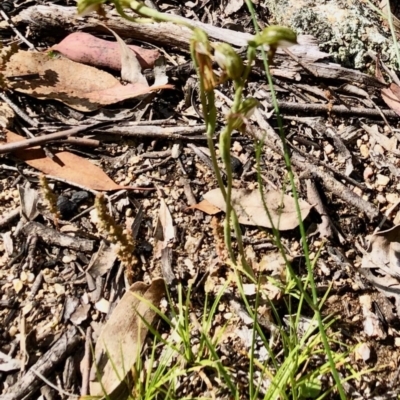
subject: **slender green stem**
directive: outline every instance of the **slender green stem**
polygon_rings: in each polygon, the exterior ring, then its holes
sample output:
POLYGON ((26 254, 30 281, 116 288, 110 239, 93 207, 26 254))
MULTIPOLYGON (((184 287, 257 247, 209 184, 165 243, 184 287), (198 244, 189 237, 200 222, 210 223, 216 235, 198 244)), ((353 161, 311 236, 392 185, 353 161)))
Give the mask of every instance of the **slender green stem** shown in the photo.
POLYGON ((226 206, 226 217, 224 225, 224 236, 226 245, 231 259, 234 264, 237 262, 232 248, 231 229, 231 216, 233 222, 239 253, 241 257, 241 263, 244 269, 254 278, 254 274, 247 262, 244 255, 244 249, 240 227, 236 213, 232 206, 232 182, 233 178, 232 173, 230 149, 231 147, 231 137, 233 129, 233 122, 236 117, 240 118, 243 116, 236 116, 239 110, 242 100, 244 87, 251 70, 255 55, 255 51, 248 51, 248 56, 247 65, 245 70, 243 76, 234 82, 235 94, 232 106, 230 112, 233 117, 229 118, 229 116, 227 125, 221 133, 220 138, 220 149, 222 160, 223 160, 227 176, 227 182, 226 195, 224 195, 226 206))
MULTIPOLYGON (((296 206, 296 210, 298 217, 302 244, 307 270, 309 282, 311 287, 313 308, 315 313, 321 335, 322 340, 330 365, 332 374, 336 383, 339 394, 342 400, 347 399, 338 373, 335 364, 329 345, 321 315, 318 305, 318 296, 314 279, 313 271, 310 260, 309 251, 305 230, 300 209, 299 198, 297 191, 292 168, 291 163, 289 150, 287 146, 283 127, 283 123, 278 104, 269 68, 268 62, 263 49, 262 48, 263 56, 264 66, 271 93, 272 100, 278 124, 281 139, 283 147, 285 165, 287 169, 294 199, 296 206)), ((253 6, 250 0, 246 0, 246 3, 252 15, 253 22, 256 29, 258 29, 258 26, 254 12, 253 6)))
POLYGON ((133 0, 126 0, 122 1, 114 0, 114 3, 116 7, 118 12, 125 18, 129 19, 133 22, 139 22, 141 21, 126 15, 122 10, 123 14, 121 12, 123 6, 129 7, 136 13, 140 15, 148 18, 152 21, 161 22, 170 22, 179 25, 185 26, 192 30, 196 27, 189 23, 185 20, 176 16, 169 14, 162 13, 152 8, 148 7, 143 3, 139 1, 133 0))

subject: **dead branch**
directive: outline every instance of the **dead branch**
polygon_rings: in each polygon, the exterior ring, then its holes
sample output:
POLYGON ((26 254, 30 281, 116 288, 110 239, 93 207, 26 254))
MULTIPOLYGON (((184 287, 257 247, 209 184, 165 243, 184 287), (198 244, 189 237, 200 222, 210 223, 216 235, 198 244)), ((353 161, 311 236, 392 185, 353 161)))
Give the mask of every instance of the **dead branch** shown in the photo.
MULTIPOLYGON (((101 19, 94 13, 84 18, 78 16, 75 7, 64 7, 56 5, 36 5, 23 10, 12 20, 16 26, 27 23, 32 31, 49 30, 63 34, 81 29, 89 30, 101 33, 106 32, 101 19), (60 27, 64 27, 64 32, 60 31, 60 27)), ((188 50, 192 34, 191 29, 171 23, 152 23, 146 24, 129 22, 120 17, 113 9, 107 15, 107 26, 123 38, 131 38, 160 45, 173 46, 183 49, 188 50)), ((329 57, 328 53, 321 52, 315 39, 308 35, 298 35, 298 45, 291 47, 291 51, 301 62, 305 66, 319 78, 338 79, 348 82, 357 82, 367 86, 381 88, 385 86, 375 78, 354 70, 343 68, 339 64, 318 62, 329 57)), ((186 19, 181 17, 192 24, 205 30, 211 39, 228 43, 238 47, 244 47, 252 36, 250 34, 217 27, 197 21, 186 19)), ((304 68, 282 51, 278 50, 275 64, 272 71, 274 75, 294 78, 304 72, 304 68)), ((0 24, 0 32, 8 27, 0 24)))

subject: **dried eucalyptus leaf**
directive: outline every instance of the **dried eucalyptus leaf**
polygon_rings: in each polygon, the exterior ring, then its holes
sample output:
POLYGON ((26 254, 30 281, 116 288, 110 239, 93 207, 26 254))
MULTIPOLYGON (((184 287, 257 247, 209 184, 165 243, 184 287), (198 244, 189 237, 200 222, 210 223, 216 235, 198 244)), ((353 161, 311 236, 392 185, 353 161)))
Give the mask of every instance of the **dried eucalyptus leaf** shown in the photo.
MULTIPOLYGON (((283 194, 278 191, 264 191, 264 203, 259 190, 232 189, 232 204, 238 216, 239 223, 246 225, 260 226, 261 227, 272 228, 271 222, 265 209, 264 204, 268 207, 272 222, 275 227, 280 230, 288 230, 296 228, 299 224, 296 208, 295 200, 291 196, 283 194)), ((210 191, 203 196, 209 202, 220 209, 225 210, 225 202, 222 194, 219 188, 210 191)), ((300 199, 299 204, 303 221, 308 215, 312 206, 305 201, 300 199)))

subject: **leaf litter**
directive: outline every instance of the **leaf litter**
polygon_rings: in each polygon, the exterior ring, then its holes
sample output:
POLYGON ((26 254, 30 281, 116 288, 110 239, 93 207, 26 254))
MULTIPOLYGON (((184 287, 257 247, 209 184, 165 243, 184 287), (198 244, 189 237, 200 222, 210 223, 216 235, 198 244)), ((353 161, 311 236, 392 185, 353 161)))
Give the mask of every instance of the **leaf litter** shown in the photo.
POLYGON ((39 99, 58 100, 78 111, 88 112, 96 110, 104 106, 117 103, 125 100, 144 96, 154 91, 162 89, 171 89, 172 85, 149 86, 140 82, 123 85, 113 75, 90 66, 74 62, 66 58, 52 56, 46 53, 34 53, 21 50, 13 55, 7 64, 4 73, 9 87, 19 92, 28 94, 39 99), (33 77, 20 80, 14 80, 20 76, 26 76, 33 77))

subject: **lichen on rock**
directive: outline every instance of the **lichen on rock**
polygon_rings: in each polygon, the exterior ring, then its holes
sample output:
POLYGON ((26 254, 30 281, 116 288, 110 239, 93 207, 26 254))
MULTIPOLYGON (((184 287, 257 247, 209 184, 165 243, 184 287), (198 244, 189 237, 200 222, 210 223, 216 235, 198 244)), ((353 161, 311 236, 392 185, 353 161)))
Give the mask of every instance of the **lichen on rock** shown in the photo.
POLYGON ((306 34, 315 36, 318 40, 321 51, 329 52, 334 60, 346 67, 365 68, 366 53, 370 50, 381 53, 388 64, 395 64, 395 53, 394 46, 389 29, 383 24, 379 16, 368 5, 357 0, 266 0, 266 4, 274 19, 273 23, 291 27, 298 34, 306 34))

